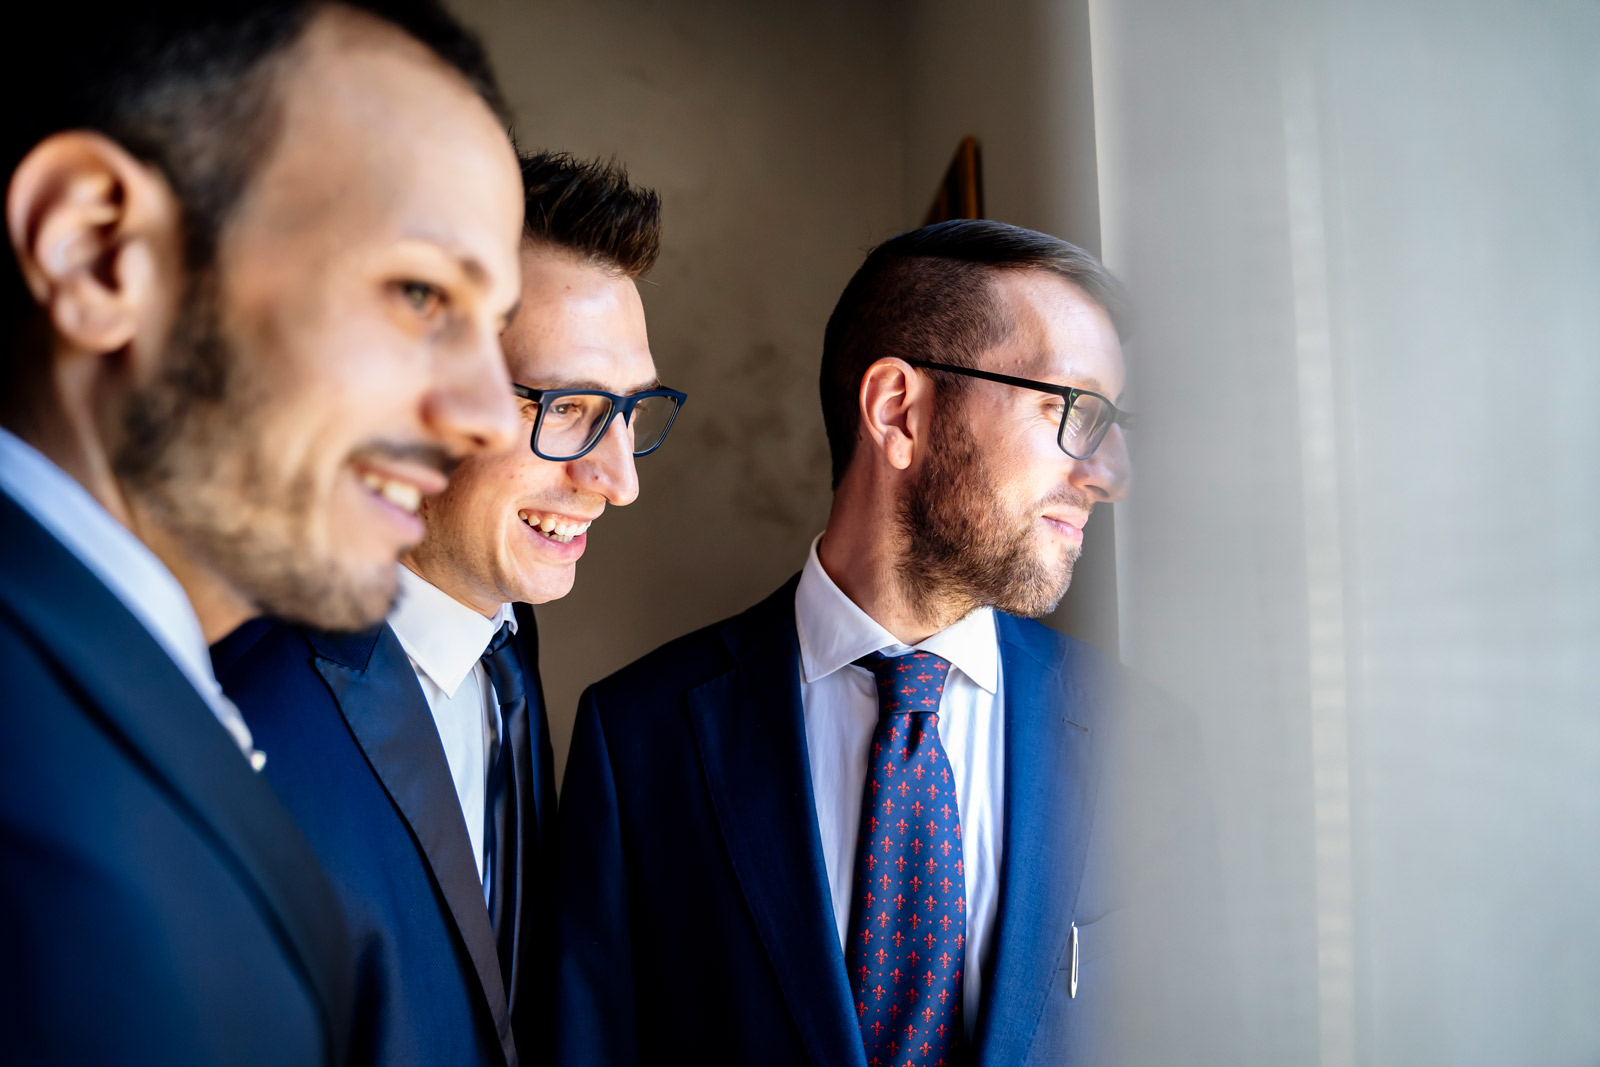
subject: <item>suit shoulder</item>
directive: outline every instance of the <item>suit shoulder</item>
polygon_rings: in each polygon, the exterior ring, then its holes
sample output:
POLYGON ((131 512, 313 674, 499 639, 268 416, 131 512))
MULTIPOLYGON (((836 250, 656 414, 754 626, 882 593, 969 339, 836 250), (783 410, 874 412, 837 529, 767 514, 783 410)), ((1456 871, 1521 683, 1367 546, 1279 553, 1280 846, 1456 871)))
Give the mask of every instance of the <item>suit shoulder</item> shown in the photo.
POLYGON ((278 620, 256 620, 246 624, 212 647, 212 658, 217 678, 227 696, 237 705, 261 747, 295 747, 308 743, 320 716, 307 716, 308 709, 331 706, 334 698, 316 665, 318 654, 307 630, 278 620))
POLYGON ((1067 680, 1085 685, 1125 683, 1129 676, 1127 670, 1119 660, 1093 645, 1059 632, 1035 619, 1027 619, 996 612, 1001 643, 1019 649, 1048 668, 1059 669, 1067 680))
POLYGON ((1123 735, 1145 738, 1140 744, 1152 745, 1155 737, 1175 739, 1180 743, 1191 744, 1198 735, 1198 720, 1193 710, 1149 679, 1097 647, 1056 631, 1036 620, 999 614, 1002 640, 1059 669, 1063 683, 1096 696, 1116 710, 1114 719, 1123 735))
POLYGON ((302 659, 309 650, 298 627, 271 618, 257 618, 246 622, 211 646, 212 664, 218 678, 223 681, 238 674, 256 669, 263 664, 281 666, 286 659, 302 659))
POLYGON ((243 675, 298 668, 311 670, 316 658, 325 658, 352 669, 361 670, 366 668, 386 624, 363 631, 346 633, 316 631, 277 619, 262 618, 248 621, 212 647, 212 660, 220 681, 243 675))
POLYGON ((664 699, 672 699, 723 673, 732 666, 733 661, 723 635, 725 628, 738 622, 741 616, 733 616, 673 639, 592 685, 590 689, 597 703, 605 706, 643 702, 655 704, 664 699))

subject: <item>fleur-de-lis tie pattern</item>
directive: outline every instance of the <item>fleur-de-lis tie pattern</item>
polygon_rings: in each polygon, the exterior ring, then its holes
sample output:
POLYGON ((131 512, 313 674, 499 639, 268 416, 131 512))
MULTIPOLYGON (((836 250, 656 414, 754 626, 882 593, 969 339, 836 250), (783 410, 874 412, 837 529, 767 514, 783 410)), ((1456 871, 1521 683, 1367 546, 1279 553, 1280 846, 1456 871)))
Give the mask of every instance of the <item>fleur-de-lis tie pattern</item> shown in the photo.
POLYGON ((868 1067, 954 1067, 960 1062, 966 910, 961 831, 954 776, 937 731, 939 703, 951 663, 931 653, 919 651, 891 658, 876 652, 855 662, 875 674, 880 716, 872 739, 857 847, 846 956, 868 1067))

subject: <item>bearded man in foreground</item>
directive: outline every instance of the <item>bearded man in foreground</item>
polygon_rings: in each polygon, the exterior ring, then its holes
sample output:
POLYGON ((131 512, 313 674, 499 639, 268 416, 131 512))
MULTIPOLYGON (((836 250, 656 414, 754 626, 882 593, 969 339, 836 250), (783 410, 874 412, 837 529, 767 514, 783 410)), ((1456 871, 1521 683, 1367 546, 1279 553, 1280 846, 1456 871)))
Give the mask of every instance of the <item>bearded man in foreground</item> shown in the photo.
POLYGON ((589 689, 581 700, 562 797, 557 1062, 657 1062, 864 1064, 1091 1063, 1107 992, 1099 961, 1116 938, 1095 835, 1112 660, 1035 622, 1065 594, 1092 508, 1124 496, 1129 470, 1117 399, 1123 386, 1119 285, 1092 256, 1054 237, 988 221, 950 221, 896 237, 874 250, 846 288, 827 327, 820 382, 836 487, 831 513, 800 574, 748 612, 675 641, 589 689))

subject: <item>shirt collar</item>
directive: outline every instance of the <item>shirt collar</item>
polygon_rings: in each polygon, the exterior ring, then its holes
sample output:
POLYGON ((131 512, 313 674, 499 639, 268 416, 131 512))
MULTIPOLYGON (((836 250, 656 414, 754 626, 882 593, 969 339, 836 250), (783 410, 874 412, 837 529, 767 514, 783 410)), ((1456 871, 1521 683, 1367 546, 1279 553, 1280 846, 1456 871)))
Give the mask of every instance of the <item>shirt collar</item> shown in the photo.
POLYGON ((114 517, 83 486, 36 449, 12 433, 0 427, 0 488, 46 529, 105 585, 152 635, 200 695, 258 771, 263 760, 253 748, 251 734, 236 706, 225 696, 215 676, 203 630, 183 587, 153 552, 114 517))
POLYGON ((892 657, 921 649, 946 659, 972 681, 991 694, 998 691, 998 643, 992 608, 977 609, 952 625, 913 646, 905 646, 843 593, 821 565, 818 554, 821 535, 813 540, 796 592, 796 616, 803 680, 809 684, 827 676, 876 650, 892 657))
POLYGON ((504 624, 509 622, 514 634, 518 628, 511 604, 502 604, 495 616, 485 617, 419 576, 402 564, 399 568, 399 597, 387 620, 409 658, 450 699, 484 653, 489 643, 504 624))

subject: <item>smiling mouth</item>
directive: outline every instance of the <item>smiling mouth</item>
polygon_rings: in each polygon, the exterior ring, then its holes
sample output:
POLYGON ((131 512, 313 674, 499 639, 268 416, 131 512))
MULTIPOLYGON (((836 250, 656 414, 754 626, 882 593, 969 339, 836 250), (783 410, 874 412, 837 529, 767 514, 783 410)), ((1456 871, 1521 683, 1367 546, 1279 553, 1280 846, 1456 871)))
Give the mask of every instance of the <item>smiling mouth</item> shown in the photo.
POLYGON ((384 476, 371 470, 364 470, 359 476, 362 483, 375 495, 395 506, 414 515, 419 512, 423 495, 422 490, 413 483, 384 476))
POLYGON ((586 532, 592 523, 592 520, 577 522, 558 516, 542 515, 526 510, 518 512, 519 519, 532 530, 549 539, 558 543, 569 543, 577 536, 586 532))

